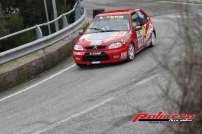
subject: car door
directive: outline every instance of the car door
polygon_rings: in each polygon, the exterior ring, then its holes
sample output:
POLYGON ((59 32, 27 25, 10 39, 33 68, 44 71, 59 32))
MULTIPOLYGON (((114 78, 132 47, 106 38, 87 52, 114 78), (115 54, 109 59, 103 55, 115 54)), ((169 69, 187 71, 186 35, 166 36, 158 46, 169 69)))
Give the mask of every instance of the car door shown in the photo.
POLYGON ((143 48, 146 43, 146 42, 145 38, 146 39, 148 24, 147 17, 142 11, 138 11, 132 14, 132 23, 134 31, 135 32, 138 46, 138 50, 139 49, 143 48))
POLYGON ((145 16, 144 23, 145 21, 145 36, 144 34, 145 38, 144 36, 144 42, 145 46, 146 46, 150 45, 152 33, 155 32, 154 26, 151 20, 151 17, 149 16, 142 10, 141 13, 143 13, 145 16))
POLYGON ((151 19, 142 9, 139 13, 139 16, 142 16, 139 18, 142 18, 143 24, 143 28, 142 26, 143 30, 142 28, 142 33, 144 37, 144 46, 147 46, 151 44, 149 44, 151 37, 151 36, 154 30, 153 23, 152 25, 151 19))

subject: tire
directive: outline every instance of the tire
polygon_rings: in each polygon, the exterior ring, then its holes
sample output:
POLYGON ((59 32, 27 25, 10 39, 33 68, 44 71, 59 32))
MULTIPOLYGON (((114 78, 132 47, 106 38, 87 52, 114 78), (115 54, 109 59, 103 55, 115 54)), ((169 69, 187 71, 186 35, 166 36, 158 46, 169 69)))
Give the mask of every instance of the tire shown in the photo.
POLYGON ((80 68, 84 68, 88 65, 82 64, 78 64, 76 65, 80 68))
POLYGON ((133 44, 130 44, 128 48, 127 57, 127 61, 133 61, 135 57, 135 48, 133 44))
POLYGON ((154 31, 151 36, 151 42, 149 46, 152 47, 154 47, 156 44, 156 35, 154 31))

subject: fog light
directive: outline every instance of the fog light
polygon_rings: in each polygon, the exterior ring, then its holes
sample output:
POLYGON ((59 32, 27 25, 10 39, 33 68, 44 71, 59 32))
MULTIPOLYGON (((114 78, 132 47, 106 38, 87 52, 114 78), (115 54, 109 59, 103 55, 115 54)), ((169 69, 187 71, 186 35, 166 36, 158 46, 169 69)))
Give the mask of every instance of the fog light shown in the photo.
POLYGON ((118 55, 113 55, 113 58, 116 59, 120 58, 120 56, 118 55))
POLYGON ((84 52, 74 52, 74 55, 84 55, 84 52))
POLYGON ((81 58, 76 57, 75 60, 81 60, 81 58))

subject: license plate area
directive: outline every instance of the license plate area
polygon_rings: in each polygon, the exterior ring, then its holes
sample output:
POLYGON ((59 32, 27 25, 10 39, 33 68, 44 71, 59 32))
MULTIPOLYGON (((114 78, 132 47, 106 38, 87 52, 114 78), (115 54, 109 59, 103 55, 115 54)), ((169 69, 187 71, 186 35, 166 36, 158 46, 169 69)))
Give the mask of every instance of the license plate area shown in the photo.
POLYGON ((102 62, 98 61, 94 61, 90 63, 94 64, 100 64, 102 62))
POLYGON ((93 52, 89 52, 84 55, 83 60, 86 61, 92 61, 90 62, 98 61, 102 61, 110 59, 109 58, 109 57, 106 53, 102 52, 94 51, 93 52))
POLYGON ((92 56, 98 56, 102 54, 101 52, 90 52, 89 55, 92 56))

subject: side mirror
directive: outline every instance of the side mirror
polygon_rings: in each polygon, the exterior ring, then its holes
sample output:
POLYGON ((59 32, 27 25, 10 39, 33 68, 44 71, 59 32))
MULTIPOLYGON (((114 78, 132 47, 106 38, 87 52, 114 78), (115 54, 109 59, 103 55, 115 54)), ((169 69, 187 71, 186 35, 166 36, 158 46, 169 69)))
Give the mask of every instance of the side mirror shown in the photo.
POLYGON ((79 35, 83 35, 84 33, 84 29, 80 29, 79 31, 79 35))
POLYGON ((142 26, 136 26, 135 28, 134 26, 134 31, 138 31, 142 29, 142 26))

